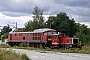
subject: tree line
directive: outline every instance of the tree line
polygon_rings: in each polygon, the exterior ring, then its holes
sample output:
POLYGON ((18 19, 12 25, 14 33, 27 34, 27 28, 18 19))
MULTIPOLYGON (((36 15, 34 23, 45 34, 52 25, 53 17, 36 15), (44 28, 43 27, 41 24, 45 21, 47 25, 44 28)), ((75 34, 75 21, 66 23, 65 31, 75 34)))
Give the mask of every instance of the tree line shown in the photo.
POLYGON ((30 20, 26 23, 25 22, 25 26, 23 30, 26 31, 33 31, 34 29, 45 28, 49 28, 57 30, 59 32, 68 34, 72 37, 76 36, 77 37, 79 38, 81 42, 85 43, 90 42, 90 31, 89 27, 88 29, 86 25, 78 23, 75 23, 75 22, 74 18, 69 19, 71 18, 64 12, 61 12, 55 16, 49 16, 47 21, 44 20, 43 13, 43 9, 42 11, 39 7, 35 6, 33 13, 34 17, 33 15, 33 20, 34 21, 30 20))
MULTIPOLYGON (((40 7, 35 6, 34 9, 33 14, 32 12, 33 16, 33 21, 31 20, 27 21, 24 25, 26 27, 22 28, 18 28, 17 32, 18 31, 32 31, 36 29, 44 28, 48 28, 57 30, 59 32, 68 34, 72 37, 76 36, 77 37, 79 38, 81 42, 85 43, 90 42, 90 28, 87 28, 87 26, 83 24, 77 23, 76 24, 74 18, 69 19, 71 18, 64 12, 61 12, 59 13, 55 16, 50 15, 48 18, 48 20, 44 20, 43 13, 44 9, 43 11, 40 7)), ((6 30, 8 30, 8 32, 12 30, 7 27, 8 29, 3 29, 4 32, 2 33, 4 34, 6 30)))

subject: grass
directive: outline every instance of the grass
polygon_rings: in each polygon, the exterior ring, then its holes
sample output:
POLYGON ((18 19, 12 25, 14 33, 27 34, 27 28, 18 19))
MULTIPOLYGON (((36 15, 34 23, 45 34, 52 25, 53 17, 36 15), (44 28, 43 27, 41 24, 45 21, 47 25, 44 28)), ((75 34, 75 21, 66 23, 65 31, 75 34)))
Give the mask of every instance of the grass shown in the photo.
POLYGON ((12 47, 6 44, 0 44, 0 49, 1 47, 0 52, 0 60, 31 60, 26 56, 28 55, 24 54, 16 53, 16 52, 12 50, 12 47), (9 50, 1 49, 3 48, 9 48, 9 50))
MULTIPOLYGON (((46 47, 47 48, 42 48, 42 45, 40 48, 32 47, 26 46, 28 47, 18 46, 13 46, 12 48, 23 49, 34 50, 39 51, 40 50, 44 52, 47 51, 52 51, 56 52, 69 53, 77 53, 90 54, 90 44, 86 45, 85 45, 81 48, 83 49, 76 48, 64 49, 66 50, 62 49, 53 49, 46 47)), ((1 47, 5 48, 3 47, 8 48, 9 47, 10 48, 12 47, 11 46, 4 44, 0 44, 0 49, 1 47)))
POLYGON ((42 52, 49 51, 59 52, 66 53, 77 53, 90 54, 90 45, 86 45, 81 48, 83 49, 76 48, 64 49, 52 49, 47 47, 45 48, 41 48, 29 47, 25 47, 21 46, 23 47, 15 46, 14 47, 14 48, 23 49, 34 50, 38 51, 39 50, 44 51, 42 52))
POLYGON ((81 48, 83 49, 77 48, 72 48, 63 50, 57 51, 59 50, 54 50, 56 51, 64 53, 79 53, 86 54, 90 54, 90 46, 88 45, 86 45, 81 48))
POLYGON ((27 56, 26 54, 19 54, 14 51, 11 49, 10 50, 0 49, 0 60, 30 60, 27 56))
POLYGON ((10 50, 0 49, 0 60, 31 60, 26 56, 28 55, 24 54, 16 53, 16 52, 12 50, 12 48, 23 49, 34 50, 38 51, 42 53, 48 53, 46 51, 60 52, 65 53, 79 53, 86 54, 90 54, 90 45, 86 45, 81 48, 83 49, 76 48, 64 49, 66 50, 62 49, 52 49, 47 47, 45 48, 40 47, 40 48, 31 47, 27 46, 29 47, 17 46, 11 47, 11 46, 4 44, 0 44, 0 48, 11 48, 9 49, 10 50))
POLYGON ((0 44, 0 48, 11 48, 11 46, 6 44, 0 44))

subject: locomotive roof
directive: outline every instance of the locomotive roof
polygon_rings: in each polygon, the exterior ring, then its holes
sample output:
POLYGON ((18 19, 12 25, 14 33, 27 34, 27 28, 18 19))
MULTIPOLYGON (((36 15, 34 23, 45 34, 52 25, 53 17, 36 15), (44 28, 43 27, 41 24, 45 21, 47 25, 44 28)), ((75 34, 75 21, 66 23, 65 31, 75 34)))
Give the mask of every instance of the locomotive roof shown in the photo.
POLYGON ((36 29, 32 32, 38 33, 48 31, 52 31, 50 30, 55 31, 57 30, 46 28, 42 28, 44 29, 36 29))
POLYGON ((34 33, 32 32, 10 32, 10 34, 14 34, 23 33, 34 33))
POLYGON ((10 32, 8 33, 13 34, 24 33, 39 33, 47 31, 55 31, 57 30, 46 28, 42 28, 44 29, 36 29, 32 32, 10 32))

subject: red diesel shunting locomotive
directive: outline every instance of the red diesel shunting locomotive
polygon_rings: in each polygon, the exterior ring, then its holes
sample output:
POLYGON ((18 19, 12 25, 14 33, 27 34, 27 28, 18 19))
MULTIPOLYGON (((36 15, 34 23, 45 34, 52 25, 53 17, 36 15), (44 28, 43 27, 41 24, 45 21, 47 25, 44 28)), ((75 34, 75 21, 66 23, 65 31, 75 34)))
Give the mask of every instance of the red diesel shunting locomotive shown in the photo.
POLYGON ((65 48, 78 47, 78 46, 81 47, 83 46, 77 44, 79 44, 79 39, 77 38, 68 37, 70 36, 67 34, 58 34, 57 35, 56 30, 52 29, 44 28, 42 29, 37 29, 32 32, 10 32, 8 38, 8 44, 12 46, 22 44, 23 45, 27 45, 32 46, 32 45, 36 46, 40 46, 41 43, 44 47, 45 46, 55 48, 53 47, 62 48, 64 47, 65 48))

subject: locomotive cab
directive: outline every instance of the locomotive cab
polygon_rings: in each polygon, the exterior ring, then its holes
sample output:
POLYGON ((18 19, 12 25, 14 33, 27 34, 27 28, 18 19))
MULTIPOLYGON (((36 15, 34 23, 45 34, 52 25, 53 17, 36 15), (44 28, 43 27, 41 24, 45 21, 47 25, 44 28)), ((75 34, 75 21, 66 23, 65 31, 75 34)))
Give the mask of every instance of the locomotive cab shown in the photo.
POLYGON ((53 39, 57 39, 58 36, 57 35, 56 31, 48 31, 47 34, 47 44, 49 48, 50 46, 51 48, 52 44, 53 39))
POLYGON ((74 37, 73 39, 73 37, 69 37, 69 35, 67 34, 58 34, 53 36, 52 45, 53 47, 62 48, 73 48, 73 47, 77 48, 81 48, 82 46, 83 45, 79 43, 79 38, 74 37))
POLYGON ((59 46, 59 38, 60 38, 58 34, 54 34, 53 37, 52 44, 52 48, 58 48, 59 46))

